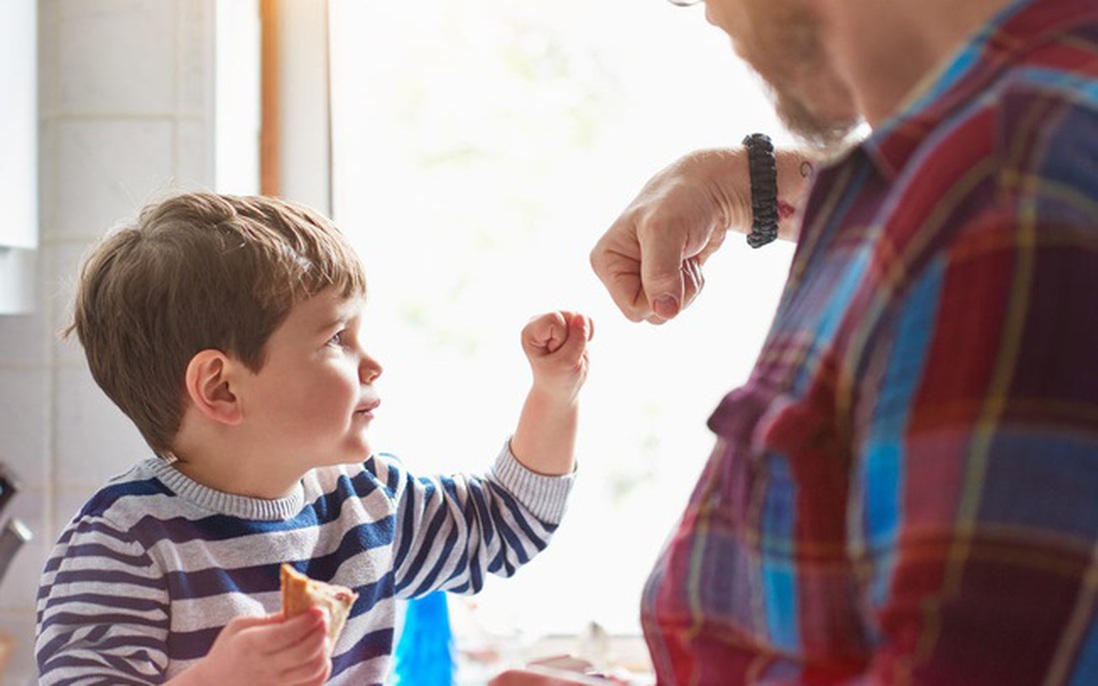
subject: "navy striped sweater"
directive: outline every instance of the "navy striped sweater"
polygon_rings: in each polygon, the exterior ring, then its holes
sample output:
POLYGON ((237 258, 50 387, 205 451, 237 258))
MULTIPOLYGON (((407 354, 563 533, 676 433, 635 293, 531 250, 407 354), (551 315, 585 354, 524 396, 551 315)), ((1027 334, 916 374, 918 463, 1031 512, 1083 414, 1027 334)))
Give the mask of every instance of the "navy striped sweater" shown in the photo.
POLYGON ((174 677, 205 655, 219 632, 233 617, 279 611, 279 563, 288 562, 313 578, 352 587, 359 595, 333 654, 332 684, 381 684, 389 672, 394 636, 394 602, 441 589, 470 594, 482 588, 485 572, 507 577, 545 547, 562 516, 573 477, 544 477, 526 470, 505 448, 486 476, 415 477, 392 455, 379 454, 363 464, 327 467, 310 472, 291 496, 277 500, 262 500, 223 493, 201 486, 159 459, 145 460, 101 489, 66 528, 47 562, 38 595, 36 648, 41 684, 160 683, 174 677))

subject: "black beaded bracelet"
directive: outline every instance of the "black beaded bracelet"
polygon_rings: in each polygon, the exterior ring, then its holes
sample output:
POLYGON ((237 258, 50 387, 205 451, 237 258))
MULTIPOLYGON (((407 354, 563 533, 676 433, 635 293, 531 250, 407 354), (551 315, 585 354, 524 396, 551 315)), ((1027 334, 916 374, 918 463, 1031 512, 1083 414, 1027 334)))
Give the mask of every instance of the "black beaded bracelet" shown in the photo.
POLYGON ((742 140, 748 154, 749 173, 753 219, 752 229, 746 238, 748 244, 755 249, 775 240, 778 234, 778 208, 776 163, 771 139, 765 134, 755 133, 747 136, 742 140))

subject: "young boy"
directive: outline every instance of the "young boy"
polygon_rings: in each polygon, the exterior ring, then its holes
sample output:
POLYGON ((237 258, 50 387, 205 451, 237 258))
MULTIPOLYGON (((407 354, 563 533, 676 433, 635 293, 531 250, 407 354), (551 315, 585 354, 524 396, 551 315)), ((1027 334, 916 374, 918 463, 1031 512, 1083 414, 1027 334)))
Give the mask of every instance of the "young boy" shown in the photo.
POLYGON ((372 453, 365 433, 380 402, 375 384, 383 368, 365 350, 372 333, 363 320, 366 280, 352 248, 328 220, 303 207, 270 198, 185 194, 145 208, 135 225, 109 235, 92 253, 82 270, 73 323, 97 383, 135 423, 157 456, 140 463, 99 490, 67 527, 47 563, 38 597, 37 654, 41 683, 304 684, 374 684, 386 678, 393 644, 394 601, 441 589, 470 593, 481 589, 486 571, 507 577, 545 546, 564 512, 573 472, 578 392, 585 379, 591 322, 579 313, 557 312, 533 319, 522 331, 522 346, 533 369, 533 382, 514 433, 486 476, 413 477, 394 456, 372 453), (348 586, 359 595, 337 644, 327 645, 327 614, 319 609, 285 620, 279 611, 279 565, 285 562, 317 580, 348 586))

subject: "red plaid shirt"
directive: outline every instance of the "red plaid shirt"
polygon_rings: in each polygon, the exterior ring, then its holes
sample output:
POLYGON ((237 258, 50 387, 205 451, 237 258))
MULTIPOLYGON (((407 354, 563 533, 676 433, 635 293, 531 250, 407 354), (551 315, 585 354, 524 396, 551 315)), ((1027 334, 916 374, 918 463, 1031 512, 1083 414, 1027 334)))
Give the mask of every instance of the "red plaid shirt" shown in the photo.
POLYGON ((801 239, 771 332, 747 384, 727 395, 709 420, 718 441, 679 525, 652 574, 643 601, 643 624, 661 684, 934 684, 981 685, 1098 684, 1098 0, 1030 0, 1003 12, 964 48, 919 99, 839 161, 819 173, 805 209, 801 239))

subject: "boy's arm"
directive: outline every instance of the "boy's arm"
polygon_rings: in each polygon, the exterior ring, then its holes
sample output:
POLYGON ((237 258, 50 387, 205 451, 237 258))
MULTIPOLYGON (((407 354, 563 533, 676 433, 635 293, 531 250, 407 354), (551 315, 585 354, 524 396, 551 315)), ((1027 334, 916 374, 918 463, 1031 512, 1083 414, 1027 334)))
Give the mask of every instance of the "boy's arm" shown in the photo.
POLYGON ((545 475, 561 475, 571 473, 575 468, 574 453, 578 420, 578 392, 586 377, 588 366, 587 343, 594 331, 590 320, 578 313, 556 312, 532 319, 522 331, 522 346, 530 362, 534 377, 532 386, 526 398, 515 433, 511 441, 511 450, 517 460, 530 471, 545 475))
POLYGON ((112 683, 161 683, 168 663, 166 643, 169 629, 168 594, 163 575, 141 545, 134 541, 127 530, 99 516, 89 515, 76 519, 62 535, 46 564, 38 593, 36 652, 40 684, 69 683, 82 680, 108 680, 112 683))
POLYGON ((393 577, 397 597, 414 598, 440 588, 466 594, 480 590, 487 573, 508 577, 545 547, 559 523, 572 482, 577 405, 575 397, 586 375, 586 343, 591 334, 591 323, 580 315, 562 312, 534 318, 523 331, 523 346, 534 370, 534 383, 515 433, 485 478, 466 475, 414 477, 388 456, 373 458, 367 465, 390 492, 395 510, 393 577))

